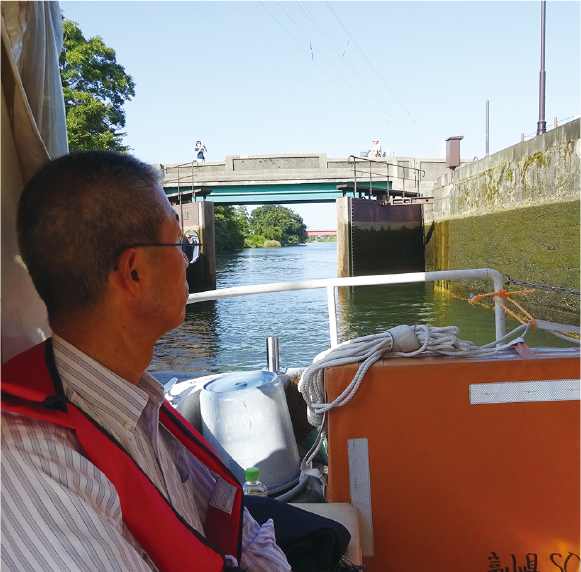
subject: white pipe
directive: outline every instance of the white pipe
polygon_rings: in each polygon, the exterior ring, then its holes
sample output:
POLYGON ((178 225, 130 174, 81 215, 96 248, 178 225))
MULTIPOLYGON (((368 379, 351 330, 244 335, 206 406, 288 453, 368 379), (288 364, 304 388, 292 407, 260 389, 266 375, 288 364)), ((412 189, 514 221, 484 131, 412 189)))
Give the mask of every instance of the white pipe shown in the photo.
POLYGON ((338 344, 337 319, 336 314, 336 307, 335 286, 327 286, 328 308, 329 316, 330 338, 330 344, 332 348, 337 346, 338 344))
MULTIPOLYGON (((379 285, 470 279, 488 279, 493 280, 495 291, 503 288, 503 276, 493 269, 484 268, 479 269, 393 274, 370 276, 337 278, 291 282, 285 282, 235 287, 190 294, 188 298, 187 304, 240 296, 298 290, 346 286, 379 285)), ((496 304, 496 338, 498 339, 505 334, 505 317, 503 308, 496 304)))
POLYGON ((579 327, 567 325, 540 320, 535 320, 535 324, 537 328, 552 331, 561 332, 565 332, 579 335, 581 333, 581 329, 579 327))
MULTIPOLYGON (((503 307, 495 303, 495 331, 497 340, 503 337, 506 332, 506 315, 503 307)), ((496 271, 489 269, 489 277, 493 280, 495 293, 504 288, 504 281, 503 276, 496 271)), ((502 302, 501 298, 497 296, 493 297, 497 301, 502 302)))

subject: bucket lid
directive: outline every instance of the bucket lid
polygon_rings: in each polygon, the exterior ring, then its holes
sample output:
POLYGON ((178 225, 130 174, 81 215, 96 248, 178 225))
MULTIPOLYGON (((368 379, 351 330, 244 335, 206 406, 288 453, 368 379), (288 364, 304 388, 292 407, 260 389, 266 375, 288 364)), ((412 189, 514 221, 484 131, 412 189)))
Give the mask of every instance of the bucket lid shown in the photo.
POLYGON ((215 380, 209 382, 204 386, 204 390, 220 393, 245 390, 264 386, 274 381, 277 377, 276 373, 268 371, 254 371, 250 372, 240 372, 227 374, 215 380))

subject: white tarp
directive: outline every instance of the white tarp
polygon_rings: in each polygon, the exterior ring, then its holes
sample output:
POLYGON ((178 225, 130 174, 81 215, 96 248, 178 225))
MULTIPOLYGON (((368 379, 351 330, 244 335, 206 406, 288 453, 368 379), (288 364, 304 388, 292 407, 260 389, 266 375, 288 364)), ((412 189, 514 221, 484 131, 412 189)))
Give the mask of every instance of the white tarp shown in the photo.
POLYGON ((63 41, 61 12, 58 2, 1 2, 2 26, 2 143, 1 147, 2 159, 1 179, 2 185, 1 223, 2 275, 2 363, 50 335, 45 307, 36 292, 19 254, 16 238, 15 222, 17 205, 24 184, 48 158, 55 158, 68 152, 64 102, 58 63, 63 41))

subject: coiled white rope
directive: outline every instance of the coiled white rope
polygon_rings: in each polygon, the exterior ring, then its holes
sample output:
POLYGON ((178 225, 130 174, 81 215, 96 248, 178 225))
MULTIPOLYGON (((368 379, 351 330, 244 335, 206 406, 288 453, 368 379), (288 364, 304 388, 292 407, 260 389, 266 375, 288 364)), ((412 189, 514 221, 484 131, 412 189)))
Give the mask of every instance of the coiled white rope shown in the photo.
POLYGON ((317 476, 326 485, 324 477, 317 469, 312 468, 312 462, 326 437, 326 414, 330 409, 344 405, 350 401, 357 391, 369 367, 380 358, 421 356, 426 357, 441 355, 472 358, 489 356, 508 346, 501 346, 500 343, 523 329, 523 337, 528 331, 530 324, 525 324, 518 327, 500 339, 480 347, 469 341, 459 340, 456 336, 460 329, 456 326, 430 327, 424 325, 400 326, 384 332, 355 339, 343 343, 318 355, 312 364, 302 374, 298 387, 307 404, 307 417, 310 424, 319 429, 319 436, 301 463, 301 481, 307 475, 317 476), (329 403, 325 403, 324 372, 326 368, 362 361, 352 381, 336 399, 329 403))
POLYGON ((383 357, 412 357, 421 355, 426 357, 440 355, 463 357, 482 357, 496 353, 496 347, 479 347, 469 341, 459 340, 455 335, 460 331, 456 326, 438 327, 430 327, 422 325, 409 326, 401 326, 385 332, 355 339, 341 344, 317 356, 313 364, 303 372, 298 388, 307 404, 307 415, 309 423, 316 427, 320 427, 323 421, 324 413, 332 408, 344 405, 354 396, 367 370, 374 362, 383 357), (360 361, 362 363, 352 381, 342 393, 331 403, 324 403, 324 369, 331 367, 360 361))

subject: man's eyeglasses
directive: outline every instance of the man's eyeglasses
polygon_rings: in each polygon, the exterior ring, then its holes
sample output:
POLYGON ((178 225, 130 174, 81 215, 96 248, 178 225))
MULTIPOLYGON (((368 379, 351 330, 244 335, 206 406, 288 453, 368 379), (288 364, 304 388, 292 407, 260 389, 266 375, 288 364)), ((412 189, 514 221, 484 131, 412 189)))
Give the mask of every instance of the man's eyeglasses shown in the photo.
MULTIPOLYGON (((150 244, 140 243, 129 245, 123 248, 150 247, 173 246, 179 246, 190 264, 194 263, 199 259, 200 253, 200 247, 203 243, 195 242, 191 242, 187 237, 183 237, 181 242, 177 243, 169 243, 150 244)), ((196 240, 197 236, 193 239, 196 240)))

